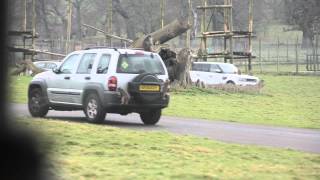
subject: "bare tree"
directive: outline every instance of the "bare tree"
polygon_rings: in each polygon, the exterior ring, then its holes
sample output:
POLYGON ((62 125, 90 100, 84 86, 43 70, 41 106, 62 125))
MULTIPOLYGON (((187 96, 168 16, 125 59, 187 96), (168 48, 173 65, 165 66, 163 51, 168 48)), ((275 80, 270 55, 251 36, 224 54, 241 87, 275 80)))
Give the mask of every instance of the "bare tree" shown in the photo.
POLYGON ((303 33, 303 46, 306 47, 306 45, 311 43, 311 46, 315 35, 316 31, 319 31, 320 23, 320 1, 318 0, 303 0, 305 1, 297 0, 285 0, 284 9, 285 7, 286 16, 286 20, 288 24, 295 26, 295 29, 300 29, 303 33))

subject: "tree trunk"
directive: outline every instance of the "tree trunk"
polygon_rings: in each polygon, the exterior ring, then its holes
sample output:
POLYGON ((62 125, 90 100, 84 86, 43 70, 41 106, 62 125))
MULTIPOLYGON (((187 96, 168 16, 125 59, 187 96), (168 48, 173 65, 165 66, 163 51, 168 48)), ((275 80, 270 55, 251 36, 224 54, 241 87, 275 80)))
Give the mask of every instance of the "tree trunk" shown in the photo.
POLYGON ((303 48, 309 48, 313 46, 313 35, 309 28, 307 27, 302 30, 303 32, 302 47, 303 48))
POLYGON ((158 44, 162 44, 182 34, 188 30, 191 26, 186 20, 181 19, 179 20, 177 19, 165 26, 164 27, 164 28, 158 30, 148 35, 142 37, 136 40, 131 46, 131 47, 136 48, 145 48, 144 45, 146 40, 148 41, 150 37, 151 37, 153 41, 152 45, 158 44))
POLYGON ((178 54, 177 60, 178 62, 176 70, 177 76, 181 86, 185 88, 190 84, 191 84, 190 74, 189 72, 191 68, 191 53, 190 49, 187 48, 183 48, 178 54))
POLYGON ((41 0, 43 1, 39 1, 40 3, 41 8, 39 8, 41 11, 42 16, 41 21, 42 19, 45 29, 45 33, 44 31, 45 38, 51 38, 50 33, 49 34, 50 30, 48 21, 47 14, 45 6, 46 3, 45 0, 41 0))
POLYGON ((81 3, 83 3, 78 1, 76 5, 75 4, 76 13, 77 27, 76 36, 79 41, 83 40, 82 39, 82 35, 81 26, 82 25, 81 20, 81 3))

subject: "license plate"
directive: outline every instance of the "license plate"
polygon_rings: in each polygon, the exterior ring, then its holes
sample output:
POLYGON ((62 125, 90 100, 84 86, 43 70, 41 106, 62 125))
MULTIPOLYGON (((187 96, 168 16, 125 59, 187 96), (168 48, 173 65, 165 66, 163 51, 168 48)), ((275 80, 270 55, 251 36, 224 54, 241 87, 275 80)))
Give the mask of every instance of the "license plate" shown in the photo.
POLYGON ((160 86, 158 85, 140 85, 139 88, 140 91, 145 91, 156 92, 160 91, 160 86))

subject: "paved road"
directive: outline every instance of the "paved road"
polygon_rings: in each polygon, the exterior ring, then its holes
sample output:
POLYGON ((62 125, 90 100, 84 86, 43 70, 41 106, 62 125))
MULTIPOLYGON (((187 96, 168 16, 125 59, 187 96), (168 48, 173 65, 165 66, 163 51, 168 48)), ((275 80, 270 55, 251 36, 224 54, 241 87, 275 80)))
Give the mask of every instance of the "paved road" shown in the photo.
MULTIPOLYGON (((141 122, 139 116, 136 114, 131 114, 127 116, 123 116, 114 114, 108 114, 104 124, 107 125, 123 128, 127 128, 139 130, 166 131, 179 134, 199 136, 221 141, 226 142, 242 144, 258 145, 272 147, 285 148, 314 153, 320 153, 320 130, 315 130, 292 128, 273 127, 258 125, 249 125, 237 123, 214 121, 210 121, 198 119, 192 119, 163 116, 158 124, 153 127, 144 126, 141 122)), ((79 111, 68 112, 54 111, 49 111, 47 117, 66 121, 85 122, 85 118, 83 112, 79 111)), ((30 116, 27 109, 27 105, 21 104, 12 104, 12 111, 19 116, 30 116)))

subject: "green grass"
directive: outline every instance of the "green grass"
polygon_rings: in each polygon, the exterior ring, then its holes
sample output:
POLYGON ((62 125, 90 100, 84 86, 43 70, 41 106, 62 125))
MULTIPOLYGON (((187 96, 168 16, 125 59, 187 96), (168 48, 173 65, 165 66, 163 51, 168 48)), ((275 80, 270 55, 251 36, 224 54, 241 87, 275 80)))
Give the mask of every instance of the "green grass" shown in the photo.
MULTIPOLYGON (((206 119, 215 120, 231 121, 245 123, 260 124, 281 126, 305 128, 313 128, 320 129, 320 115, 319 111, 320 103, 320 78, 312 76, 278 76, 264 75, 260 77, 265 80, 265 86, 262 90, 262 94, 252 94, 230 93, 213 90, 206 90, 204 91, 196 89, 171 93, 171 101, 168 108, 164 110, 164 115, 206 119)), ((27 85, 31 78, 21 76, 12 78, 11 86, 12 90, 11 101, 19 103, 27 103, 27 85)))
POLYGON ((27 127, 41 132, 37 137, 42 137, 40 140, 42 151, 50 151, 50 171, 55 173, 59 179, 218 179, 318 179, 320 176, 320 156, 315 154, 311 154, 287 150, 221 143, 202 138, 197 138, 189 136, 180 136, 162 132, 148 132, 114 128, 106 125, 95 125, 84 123, 69 122, 65 121, 41 119, 23 119, 16 122, 20 127, 27 127))
POLYGON ((169 108, 164 111, 166 115, 199 118, 219 120, 230 121, 245 123, 261 124, 282 126, 308 128, 320 128, 320 116, 319 112, 320 102, 320 77, 294 76, 275 76, 265 75, 260 77, 265 80, 265 86, 263 89, 261 94, 250 94, 230 93, 215 91, 214 90, 203 92, 196 90, 190 90, 186 92, 177 92, 173 93, 169 108))
POLYGON ((10 89, 8 90, 10 95, 10 101, 16 103, 27 103, 27 97, 28 85, 32 78, 31 76, 12 76, 10 79, 10 89))

